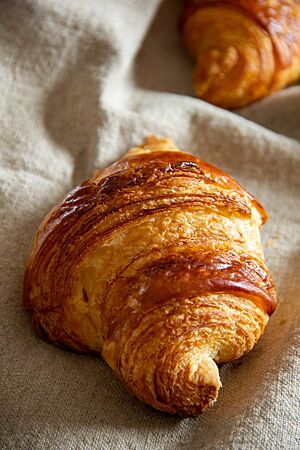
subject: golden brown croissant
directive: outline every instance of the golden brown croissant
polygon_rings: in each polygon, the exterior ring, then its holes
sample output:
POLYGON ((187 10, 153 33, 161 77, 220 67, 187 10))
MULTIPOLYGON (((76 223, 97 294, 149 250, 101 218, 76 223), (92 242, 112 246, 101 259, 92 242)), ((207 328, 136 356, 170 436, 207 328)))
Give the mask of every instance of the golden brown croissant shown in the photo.
POLYGON ((296 81, 300 75, 300 7, 296 0, 189 0, 186 4, 182 17, 182 30, 184 41, 191 55, 197 62, 194 78, 194 83, 197 96, 216 105, 226 108, 236 108, 244 106, 257 100, 296 81))
POLYGON ((71 191, 64 200, 50 211, 39 228, 25 274, 24 301, 33 318, 37 333, 55 343, 79 351, 100 353, 110 366, 121 378, 133 394, 143 401, 160 410, 185 416, 197 415, 216 401, 221 384, 217 364, 234 360, 250 350, 260 337, 276 304, 275 288, 264 261, 258 228, 266 221, 266 213, 256 200, 228 175, 191 155, 179 151, 170 140, 151 136, 142 145, 129 151, 124 158, 105 169, 97 171, 93 177, 71 191))

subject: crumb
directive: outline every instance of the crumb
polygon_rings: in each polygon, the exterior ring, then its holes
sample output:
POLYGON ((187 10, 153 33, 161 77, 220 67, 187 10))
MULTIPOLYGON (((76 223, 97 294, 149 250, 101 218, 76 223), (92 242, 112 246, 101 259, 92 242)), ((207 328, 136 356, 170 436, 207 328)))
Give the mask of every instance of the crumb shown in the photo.
POLYGON ((272 239, 268 239, 265 244, 266 249, 267 248, 270 248, 274 246, 275 241, 272 239))
POLYGON ((270 248, 274 247, 276 245, 276 241, 280 240, 282 237, 283 236, 279 233, 275 233, 277 234, 274 234, 271 238, 266 241, 265 246, 265 247, 270 248))
POLYGON ((283 326, 281 325, 284 325, 287 321, 285 318, 281 318, 279 322, 279 325, 283 326))

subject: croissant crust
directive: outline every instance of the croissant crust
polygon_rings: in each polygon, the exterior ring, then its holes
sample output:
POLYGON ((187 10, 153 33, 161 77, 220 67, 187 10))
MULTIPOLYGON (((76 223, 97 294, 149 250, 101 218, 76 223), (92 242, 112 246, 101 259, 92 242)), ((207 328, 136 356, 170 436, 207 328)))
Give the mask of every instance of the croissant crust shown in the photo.
POLYGON ((149 137, 141 146, 130 150, 125 157, 107 168, 96 172, 93 177, 71 191, 63 201, 52 209, 40 226, 26 270, 24 284, 24 303, 32 315, 35 327, 40 336, 67 348, 83 352, 100 353, 132 393, 143 401, 160 410, 185 416, 196 416, 216 401, 221 384, 217 364, 235 359, 249 351, 261 336, 276 305, 276 294, 272 279, 265 265, 258 228, 268 219, 264 208, 230 176, 193 156, 182 152, 168 139, 149 137))
POLYGON ((188 0, 185 5, 181 20, 181 28, 185 44, 192 57, 196 60, 196 69, 194 75, 194 83, 197 96, 216 105, 226 108, 236 108, 244 106, 257 100, 296 81, 300 75, 300 4, 293 0, 188 0))

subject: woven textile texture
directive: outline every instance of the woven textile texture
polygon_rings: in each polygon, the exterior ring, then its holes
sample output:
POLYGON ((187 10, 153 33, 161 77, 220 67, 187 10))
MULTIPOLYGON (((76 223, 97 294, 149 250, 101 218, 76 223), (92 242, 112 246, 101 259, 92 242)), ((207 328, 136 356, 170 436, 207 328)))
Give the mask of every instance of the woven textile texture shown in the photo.
POLYGON ((294 86, 233 114, 193 98, 192 79, 193 63, 186 54, 177 31, 177 24, 182 2, 178 0, 18 0, 1 0, 0 5, 0 220, 1 304, 0 329, 0 449, 62 449, 66 450, 111 449, 189 450, 202 449, 299 449, 299 414, 297 376, 297 333, 299 310, 300 247, 299 243, 300 195, 300 86, 294 86), (269 212, 270 218, 262 233, 267 262, 277 284, 280 302, 263 338, 251 353, 235 363, 221 367, 222 390, 216 406, 199 418, 182 420, 156 411, 129 396, 109 367, 99 358, 64 351, 39 339, 33 331, 30 317, 22 307, 22 286, 24 266, 32 246, 35 232, 46 212, 74 186, 89 176, 93 170, 114 161, 149 134, 166 135, 173 139, 178 146, 232 174, 247 190, 256 195, 269 212))

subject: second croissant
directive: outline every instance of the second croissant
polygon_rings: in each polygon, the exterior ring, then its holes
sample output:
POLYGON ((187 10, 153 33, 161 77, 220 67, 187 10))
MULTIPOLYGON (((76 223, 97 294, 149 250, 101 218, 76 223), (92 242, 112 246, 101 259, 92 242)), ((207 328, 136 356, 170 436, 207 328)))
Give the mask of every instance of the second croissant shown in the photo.
POLYGON ((182 33, 187 49, 196 62, 194 77, 195 90, 198 97, 221 107, 231 109, 243 107, 276 91, 296 81, 300 75, 300 5, 294 0, 188 0, 182 15, 182 33))

